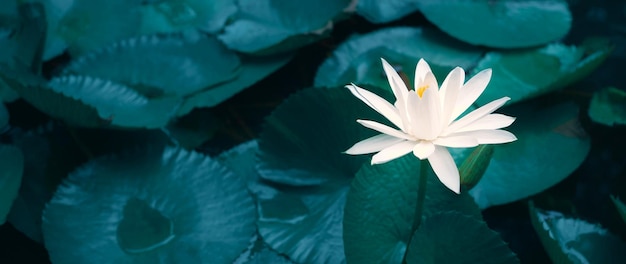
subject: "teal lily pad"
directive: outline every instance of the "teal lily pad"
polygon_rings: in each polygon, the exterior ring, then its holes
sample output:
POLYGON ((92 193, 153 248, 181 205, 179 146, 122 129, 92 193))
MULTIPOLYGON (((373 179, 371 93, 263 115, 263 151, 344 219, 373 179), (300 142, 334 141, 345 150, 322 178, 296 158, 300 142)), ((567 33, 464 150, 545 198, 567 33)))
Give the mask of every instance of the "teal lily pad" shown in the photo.
POLYGON ((167 96, 185 96, 230 80, 236 76, 240 61, 235 53, 227 49, 214 37, 196 32, 189 32, 185 34, 152 35, 124 40, 78 58, 64 70, 64 74, 84 75, 113 81, 124 84, 151 98, 167 96))
POLYGON ((280 68, 289 62, 293 56, 291 53, 286 55, 260 56, 254 56, 240 55, 241 64, 237 76, 233 79, 216 85, 187 97, 178 111, 178 116, 184 115, 190 112, 193 108, 202 107, 212 107, 228 99, 237 93, 249 87, 280 68))
POLYGON ((24 166, 24 159, 21 151, 17 148, 13 146, 0 144, 0 190, 2 190, 0 193, 0 224, 4 224, 16 197, 21 183, 24 166))
POLYGON ((95 159, 73 172, 58 189, 44 212, 43 219, 44 240, 52 262, 62 263, 231 263, 246 249, 254 234, 255 209, 253 201, 245 186, 245 181, 214 160, 200 154, 176 148, 166 147, 149 149, 114 157, 106 157, 95 159))
POLYGON ((418 10, 419 6, 418 5, 419 1, 415 0, 390 0, 386 1, 368 0, 358 0, 356 8, 356 13, 362 16, 372 23, 386 23, 398 19, 418 10))
POLYGON ((157 32, 164 33, 174 32, 182 30, 199 29, 205 32, 216 33, 222 29, 228 19, 237 12, 236 0, 219 0, 215 1, 195 0, 166 0, 164 1, 151 1, 142 3, 141 10, 142 19, 141 24, 141 32, 149 34, 157 32))
POLYGON ((538 48, 522 50, 506 51, 494 51, 487 53, 471 72, 475 73, 490 67, 493 71, 492 78, 488 87, 475 103, 483 105, 507 95, 511 99, 510 103, 524 100, 561 89, 575 82, 588 75, 602 63, 611 51, 611 47, 607 45, 589 47, 585 45, 577 47, 557 43, 538 48))
POLYGON ((459 66, 465 69, 472 67, 479 61, 482 55, 482 50, 455 40, 440 32, 425 28, 398 27, 383 29, 363 35, 353 35, 333 52, 332 56, 325 60, 319 67, 315 77, 315 85, 321 87, 339 87, 349 83, 373 85, 379 87, 389 87, 380 62, 381 57, 386 59, 408 78, 408 82, 413 83, 415 67, 420 58, 427 60, 435 75, 442 80, 453 68, 459 66))
POLYGON ((481 208, 504 204, 525 198, 545 190, 569 176, 585 159, 590 149, 590 140, 578 121, 578 109, 576 105, 570 103, 558 105, 543 109, 532 109, 533 105, 519 106, 507 109, 509 115, 518 118, 507 130, 515 134, 518 140, 510 143, 495 146, 492 159, 482 178, 475 187, 469 191, 481 208))
POLYGON ((425 1, 418 1, 420 10, 426 18, 446 33, 456 38, 471 44, 500 48, 515 48, 537 46, 561 39, 569 32, 572 22, 572 16, 566 0, 542 1, 491 1, 487 0, 469 1, 461 0, 439 1, 427 0, 425 1))
POLYGON ((56 31, 51 32, 58 35, 67 43, 69 52, 74 56, 78 56, 90 51, 102 48, 118 41, 134 37, 141 33, 140 23, 142 18, 140 6, 138 1, 116 0, 78 0, 72 2, 71 6, 66 10, 58 23, 56 31))
POLYGON ((622 125, 626 125, 626 92, 623 91, 614 87, 609 87, 594 93, 588 110, 589 117, 595 122, 609 126, 614 126, 615 124, 622 125))
POLYGON ((261 177, 263 184, 251 189, 257 198, 259 212, 258 229, 265 242, 273 249, 288 256, 297 263, 340 263, 346 261, 343 249, 342 226, 344 206, 351 179, 363 163, 368 162, 368 156, 351 156, 341 153, 359 140, 374 135, 373 131, 360 127, 355 120, 359 118, 371 119, 378 118, 378 114, 350 94, 347 89, 325 88, 307 88, 291 96, 266 119, 263 130, 258 141, 259 146, 257 170, 261 177))
POLYGON ((22 0, 19 2, 26 3, 30 2, 41 4, 45 10, 46 32, 45 48, 43 54, 43 60, 48 60, 61 54, 67 47, 67 43, 61 36, 59 33, 59 24, 61 20, 72 6, 75 1, 67 0, 22 0))
POLYGON ((462 263, 466 264, 477 263, 488 263, 493 264, 500 263, 504 264, 513 263, 519 263, 519 261, 514 253, 510 250, 505 242, 500 238, 499 234, 489 228, 485 222, 479 219, 462 214, 458 212, 443 212, 432 215, 425 220, 418 230, 414 233, 408 250, 407 259, 408 264, 462 263))
POLYGON ((536 208, 531 202, 530 207, 530 212, 531 222, 550 258, 555 263, 622 263, 626 261, 626 244, 618 237, 599 225, 590 223, 583 220, 565 216, 561 213, 553 211, 547 211, 536 208))
MULTIPOLYGON (((416 204, 421 162, 411 154, 407 156, 379 165, 364 164, 356 174, 348 194, 343 224, 344 246, 348 263, 401 263, 411 236, 416 204)), ((455 211, 481 219, 480 211, 470 196, 465 192, 458 195, 452 192, 441 183, 431 170, 427 173, 426 195, 423 210, 422 218, 426 219, 443 211, 455 211)))
POLYGON ((349 5, 351 1, 347 0, 292 1, 288 0, 238 0, 239 11, 231 23, 226 26, 223 33, 218 36, 229 48, 246 53, 254 53, 261 54, 274 53, 292 50, 313 42, 324 36, 333 27, 333 20, 340 16, 349 5), (284 47, 275 47, 280 45, 284 47))

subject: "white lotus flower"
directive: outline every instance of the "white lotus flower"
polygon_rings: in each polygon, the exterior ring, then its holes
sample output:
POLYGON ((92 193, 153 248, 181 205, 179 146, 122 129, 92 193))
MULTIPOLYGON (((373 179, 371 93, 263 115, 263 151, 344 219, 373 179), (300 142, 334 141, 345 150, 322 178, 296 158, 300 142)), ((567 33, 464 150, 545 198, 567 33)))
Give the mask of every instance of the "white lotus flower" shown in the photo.
POLYGON ((512 133, 499 129, 511 125, 516 118, 500 114, 491 114, 511 98, 505 97, 493 101, 459 118, 461 114, 467 110, 484 91, 491 78, 491 69, 482 70, 464 84, 465 72, 460 66, 452 70, 445 79, 440 88, 428 64, 422 58, 416 65, 414 90, 409 90, 399 75, 388 62, 382 59, 383 67, 396 100, 393 105, 377 95, 353 84, 346 86, 355 96, 386 118, 399 129, 396 129, 371 120, 357 120, 361 125, 382 133, 357 143, 345 152, 352 155, 374 153, 371 163, 376 164, 384 163, 412 152, 420 160, 427 159, 440 181, 448 188, 456 193, 460 193, 460 179, 458 169, 447 147, 461 148, 474 147, 480 144, 495 144, 511 142, 517 139, 512 133))

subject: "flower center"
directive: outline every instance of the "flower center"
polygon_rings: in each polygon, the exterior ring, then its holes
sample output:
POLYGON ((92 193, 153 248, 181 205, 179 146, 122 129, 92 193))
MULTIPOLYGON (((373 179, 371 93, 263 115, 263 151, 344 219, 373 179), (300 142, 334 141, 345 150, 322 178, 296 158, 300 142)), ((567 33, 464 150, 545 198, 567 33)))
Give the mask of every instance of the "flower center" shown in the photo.
POLYGON ((428 88, 430 86, 426 85, 422 85, 424 86, 419 87, 416 91, 419 97, 422 98, 423 94, 428 88))

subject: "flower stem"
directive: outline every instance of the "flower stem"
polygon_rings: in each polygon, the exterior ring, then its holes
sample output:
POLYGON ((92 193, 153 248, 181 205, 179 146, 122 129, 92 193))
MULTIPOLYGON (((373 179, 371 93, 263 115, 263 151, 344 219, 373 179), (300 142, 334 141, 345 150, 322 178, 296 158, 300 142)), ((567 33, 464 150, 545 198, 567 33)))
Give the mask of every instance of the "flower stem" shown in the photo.
POLYGON ((427 160, 420 160, 420 172, 418 177, 417 196, 412 227, 406 251, 405 251, 402 263, 407 263, 406 259, 409 247, 414 233, 419 227, 421 223, 424 206, 424 203, 426 195, 426 187, 427 183, 428 173, 429 164, 427 160))

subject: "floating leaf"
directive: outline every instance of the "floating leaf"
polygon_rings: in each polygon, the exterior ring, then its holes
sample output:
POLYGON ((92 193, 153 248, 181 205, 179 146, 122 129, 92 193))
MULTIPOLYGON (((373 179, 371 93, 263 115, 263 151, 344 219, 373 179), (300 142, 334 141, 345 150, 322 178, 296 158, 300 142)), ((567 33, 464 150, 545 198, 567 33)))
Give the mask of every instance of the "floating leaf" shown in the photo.
POLYGON ((594 93, 588 111, 589 117, 595 122, 610 126, 614 126, 615 124, 622 125, 626 124, 626 92, 613 87, 609 87, 594 93))
POLYGON ((65 12, 63 16, 58 23, 57 30, 52 32, 59 35, 68 45, 71 55, 79 55, 89 51, 101 48, 121 40, 130 38, 140 34, 141 11, 139 1, 117 0, 77 0, 72 2, 70 7, 65 12))
POLYGON ((171 140, 175 142, 178 145, 189 150, 197 148, 205 142, 212 138, 222 124, 212 112, 204 111, 196 111, 179 119, 174 123, 169 125, 163 129, 169 136, 171 140))
POLYGON ((367 162, 367 156, 353 157, 342 153, 361 138, 372 136, 376 133, 361 127, 355 121, 359 118, 373 118, 378 115, 351 95, 347 89, 310 88, 301 91, 290 97, 267 118, 259 140, 258 164, 257 169, 266 184, 253 189, 258 201, 260 217, 258 223, 259 231, 265 242, 273 249, 288 256, 294 261, 300 263, 338 263, 344 261, 342 230, 343 211, 350 181, 363 162, 367 162))
POLYGON ((42 4, 45 11, 46 24, 47 28, 46 33, 45 48, 43 54, 43 60, 48 60, 61 54, 67 48, 67 44, 63 38, 59 34, 59 23, 60 21, 70 9, 75 1, 69 0, 20 0, 20 2, 25 3, 29 2, 42 4))
POLYGON ((19 149, 13 146, 0 144, 0 190, 2 190, 0 193, 0 224, 4 224, 18 192, 20 185, 24 168, 24 161, 22 153, 19 149))
POLYGON ((500 48, 514 48, 536 46, 560 39, 568 33, 571 27, 572 17, 566 0, 544 1, 497 1, 481 0, 477 1, 455 0, 447 1, 419 0, 419 8, 426 18, 443 31, 454 37, 471 44, 500 48))
POLYGON ((603 62, 610 52, 611 48, 607 46, 589 48, 584 46, 578 47, 559 44, 551 44, 546 46, 533 49, 509 51, 495 51, 487 53, 472 72, 476 73, 487 68, 492 68, 493 74, 488 87, 476 102, 480 106, 504 96, 510 97, 512 102, 520 101, 553 91, 561 89, 586 76, 603 62))
POLYGON ((448 72, 455 67, 459 66, 466 69, 472 67, 480 58, 483 52, 479 49, 459 42, 439 32, 430 29, 402 27, 384 29, 363 35, 354 35, 338 47, 329 58, 324 61, 317 71, 315 78, 315 85, 321 87, 342 86, 349 83, 368 84, 380 87, 388 87, 389 85, 381 66, 381 57, 387 60, 406 76, 409 80, 413 80, 415 67, 420 58, 428 59, 429 64, 436 76, 443 79, 448 72))
POLYGON ((411 264, 422 263, 432 264, 437 263, 489 263, 493 264, 500 263, 519 263, 519 261, 514 253, 510 250, 505 242, 501 240, 499 234, 489 228, 486 223, 478 219, 456 212, 444 212, 435 214, 430 217, 426 218, 420 227, 413 235, 407 256, 407 263, 411 264))
MULTIPOLYGON (((343 231, 347 262, 351 263, 400 263, 405 253, 409 240, 412 235, 412 228, 415 212, 418 188, 418 180, 420 172, 420 161, 410 154, 402 158, 378 165, 363 164, 352 183, 347 200, 343 225, 343 231)), ((478 208, 470 196, 465 193, 458 195, 448 190, 430 170, 427 175, 426 195, 423 210, 423 219, 443 211, 458 211, 481 219, 481 214, 478 208)))
POLYGON ((611 196, 611 199, 616 208, 620 215, 623 221, 626 223, 626 205, 620 200, 616 197, 615 196, 611 196))
POLYGON ((231 23, 225 27, 224 32, 219 37, 229 48, 246 53, 277 53, 277 51, 286 51, 298 48, 319 39, 333 27, 333 19, 342 14, 343 10, 350 4, 350 0, 293 1, 289 0, 238 0, 239 12, 231 23))
POLYGON ((215 1, 195 0, 167 0, 163 1, 154 1, 146 3, 142 3, 142 27, 142 32, 150 34, 157 32, 174 32, 182 30, 195 29, 199 29, 206 32, 215 33, 221 30, 228 19, 236 13, 237 7, 234 0, 219 0, 215 1))
POLYGON ((291 60, 292 54, 286 55, 263 57, 253 57, 244 55, 240 55, 241 63, 237 77, 226 82, 221 83, 206 90, 199 92, 188 97, 178 111, 178 115, 181 116, 186 114, 196 107, 212 107, 226 100, 244 89, 249 87, 260 80, 281 67, 291 60))
POLYGON ((622 263, 626 262, 626 244, 617 236, 598 225, 589 223, 583 220, 567 217, 558 212, 541 210, 534 207, 531 202, 530 209, 531 222, 549 256, 554 263, 622 263))
POLYGON ((387 1, 367 0, 358 0, 356 8, 356 13, 364 17, 369 21, 375 23, 386 23, 400 18, 418 10, 418 1, 414 0, 391 0, 387 1))
POLYGON ((590 149, 590 140, 578 122, 578 108, 573 104, 562 104, 545 109, 529 109, 529 106, 520 106, 510 109, 510 115, 517 118, 509 130, 518 137, 517 141, 495 147, 492 159, 483 177, 474 188, 469 191, 481 208, 508 203, 536 194, 556 184, 571 174, 585 159, 590 149))
POLYGON ((172 96, 185 96, 217 84, 227 81, 235 77, 239 63, 237 55, 225 48, 216 38, 194 32, 186 34, 175 34, 164 36, 151 35, 125 40, 84 56, 76 60, 65 69, 66 74, 86 75, 103 79, 107 79, 127 85, 149 97, 172 96))
POLYGON ((247 247, 254 233, 255 211, 253 201, 246 189, 244 180, 231 172, 215 161, 198 153, 167 147, 162 150, 152 149, 119 157, 107 157, 94 160, 74 172, 59 188, 45 210, 43 218, 43 227, 45 243, 53 263, 83 263, 88 262, 113 263, 231 263, 247 247))

